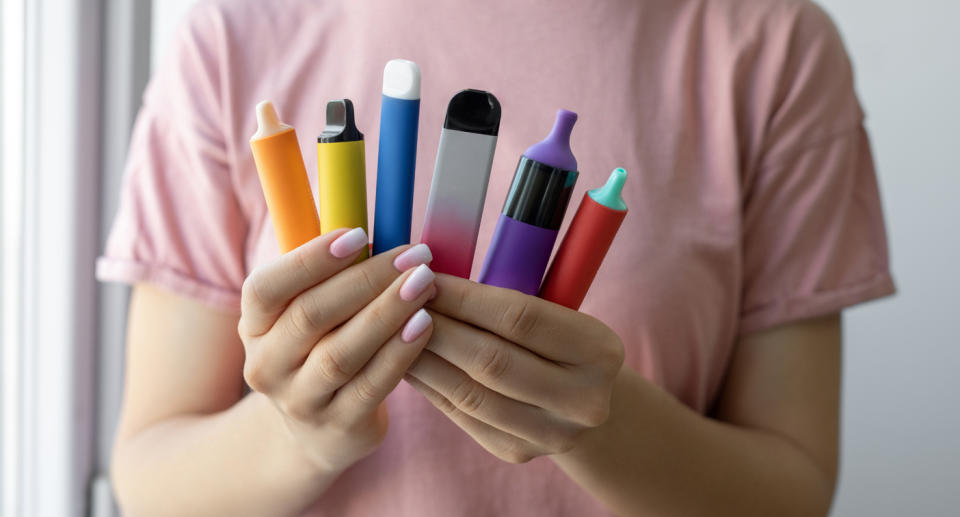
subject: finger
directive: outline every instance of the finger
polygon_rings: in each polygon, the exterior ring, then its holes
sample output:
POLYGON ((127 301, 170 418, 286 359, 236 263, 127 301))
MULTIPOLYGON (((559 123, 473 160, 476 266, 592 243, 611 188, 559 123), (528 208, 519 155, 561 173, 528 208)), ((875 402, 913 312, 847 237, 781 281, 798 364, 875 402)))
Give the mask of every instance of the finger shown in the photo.
POLYGON ((320 236, 281 256, 275 260, 255 269, 244 282, 241 295, 242 325, 241 333, 252 336, 259 336, 268 331, 286 305, 297 295, 349 266, 368 240, 362 228, 335 230, 320 236))
POLYGON ((566 413, 580 388, 576 379, 569 368, 546 360, 494 334, 434 312, 434 332, 427 348, 483 385, 510 398, 553 411, 566 413))
POLYGON ((476 382, 462 371, 429 351, 421 354, 408 371, 410 375, 440 394, 456 408, 457 412, 462 413, 508 434, 513 435, 552 451, 564 449, 573 439, 580 428, 571 423, 562 421, 543 409, 511 399, 476 382))
POLYGON ((301 294, 294 299, 276 322, 275 327, 279 335, 284 337, 284 341, 302 343, 306 340, 306 345, 289 351, 284 363, 290 368, 298 367, 319 339, 355 315, 391 285, 401 273, 419 264, 428 263, 433 259, 426 245, 419 244, 413 247, 402 246, 375 256, 352 266, 301 294))
POLYGON ((584 325, 584 319, 590 317, 583 314, 513 290, 479 284, 468 280, 442 274, 437 281, 438 295, 427 307, 432 310, 487 330, 522 346, 548 359, 575 364, 579 363, 585 355, 590 353, 591 342, 595 339, 589 331, 594 325, 584 325), (563 343, 563 348, 557 345, 563 343))
POLYGON ((361 419, 376 409, 395 388, 405 374, 408 368, 420 353, 430 338, 433 328, 431 316, 424 309, 420 309, 409 318, 402 330, 394 335, 370 360, 362 369, 333 396, 328 407, 334 415, 340 415, 348 423, 361 419))
POLYGON ((379 296, 338 329, 323 338, 310 352, 303 365, 295 375, 293 383, 298 392, 313 395, 316 407, 328 402, 332 394, 353 378, 374 355, 423 305, 434 292, 433 283, 434 275, 426 265, 421 265, 401 276, 379 296))
POLYGON ((476 419, 460 411, 457 407, 435 390, 414 377, 407 375, 404 379, 438 409, 444 413, 479 444, 490 453, 507 462, 517 464, 525 463, 534 458, 549 452, 528 441, 495 428, 476 419))
POLYGON ((354 315, 386 289, 404 271, 417 264, 431 261, 432 257, 427 246, 419 244, 413 247, 403 246, 375 256, 332 276, 322 283, 297 296, 286 308, 269 333, 270 338, 261 343, 248 346, 249 358, 255 359, 256 369, 260 378, 275 379, 274 387, 284 386, 292 381, 292 374, 303 365, 308 355, 324 335, 354 315))

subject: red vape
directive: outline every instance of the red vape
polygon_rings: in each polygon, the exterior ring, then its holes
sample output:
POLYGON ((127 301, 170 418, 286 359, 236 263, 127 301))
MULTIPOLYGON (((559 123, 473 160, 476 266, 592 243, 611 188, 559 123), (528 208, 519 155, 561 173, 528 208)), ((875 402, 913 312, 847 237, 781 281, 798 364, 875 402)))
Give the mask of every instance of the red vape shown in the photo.
POLYGON ((604 186, 586 193, 557 252, 540 292, 541 298, 578 310, 627 212, 627 207, 621 195, 627 174, 623 168, 616 168, 604 186))

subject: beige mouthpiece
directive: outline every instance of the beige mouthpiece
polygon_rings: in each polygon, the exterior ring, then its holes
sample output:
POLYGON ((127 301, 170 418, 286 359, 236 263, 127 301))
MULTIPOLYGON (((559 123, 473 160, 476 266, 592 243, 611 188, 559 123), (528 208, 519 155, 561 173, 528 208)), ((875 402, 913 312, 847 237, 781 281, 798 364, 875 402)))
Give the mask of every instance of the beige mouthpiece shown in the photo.
POLYGON ((266 100, 259 103, 256 108, 256 113, 258 124, 257 132, 250 138, 253 140, 263 138, 282 132, 291 128, 291 126, 287 125, 280 121, 277 111, 272 102, 266 100))

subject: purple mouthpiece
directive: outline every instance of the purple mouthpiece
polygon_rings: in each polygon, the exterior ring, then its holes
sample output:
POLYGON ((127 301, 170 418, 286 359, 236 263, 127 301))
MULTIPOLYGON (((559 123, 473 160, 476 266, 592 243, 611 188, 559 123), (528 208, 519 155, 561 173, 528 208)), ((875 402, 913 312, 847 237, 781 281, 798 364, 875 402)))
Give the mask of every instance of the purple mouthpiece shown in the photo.
POLYGON ((577 119, 577 114, 571 111, 560 109, 557 113, 555 123, 549 135, 542 141, 535 144, 527 149, 524 154, 528 158, 553 167, 570 171, 577 171, 577 161, 570 148, 570 138, 573 127, 577 119))

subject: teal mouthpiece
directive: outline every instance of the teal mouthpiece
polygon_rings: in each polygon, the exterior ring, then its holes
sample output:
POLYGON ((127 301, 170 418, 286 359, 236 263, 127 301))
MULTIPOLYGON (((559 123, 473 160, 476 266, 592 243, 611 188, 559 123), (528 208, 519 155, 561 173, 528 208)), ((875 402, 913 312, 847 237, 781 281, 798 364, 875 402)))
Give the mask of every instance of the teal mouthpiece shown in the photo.
POLYGON ((611 174, 605 185, 596 189, 589 190, 588 194, 593 200, 599 204, 614 210, 626 211, 627 207, 621 195, 627 176, 627 172, 622 168, 617 168, 611 174))

